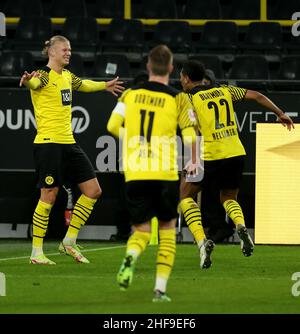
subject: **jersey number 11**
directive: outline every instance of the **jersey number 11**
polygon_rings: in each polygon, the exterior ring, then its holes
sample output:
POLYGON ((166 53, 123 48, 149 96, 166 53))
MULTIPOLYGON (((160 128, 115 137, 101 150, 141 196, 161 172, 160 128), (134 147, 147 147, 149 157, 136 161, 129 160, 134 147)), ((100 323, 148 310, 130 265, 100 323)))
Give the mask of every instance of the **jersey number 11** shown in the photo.
POLYGON ((141 116, 140 127, 140 136, 141 138, 145 138, 144 126, 147 114, 148 114, 149 118, 149 121, 146 135, 146 139, 148 143, 149 143, 151 139, 151 135, 153 127, 155 112, 151 111, 147 112, 148 111, 143 109, 141 110, 140 111, 141 116))

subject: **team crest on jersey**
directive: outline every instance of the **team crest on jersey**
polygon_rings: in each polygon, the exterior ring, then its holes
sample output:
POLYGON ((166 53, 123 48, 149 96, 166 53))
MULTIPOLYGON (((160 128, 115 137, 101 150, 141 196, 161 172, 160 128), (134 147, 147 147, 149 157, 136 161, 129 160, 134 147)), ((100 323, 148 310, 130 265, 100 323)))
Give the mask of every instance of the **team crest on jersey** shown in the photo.
POLYGON ((52 185, 54 182, 54 178, 51 176, 46 176, 45 181, 46 184, 48 185, 52 185))
POLYGON ((193 109, 189 109, 188 112, 189 117, 192 122, 195 122, 196 121, 195 114, 194 110, 193 109))

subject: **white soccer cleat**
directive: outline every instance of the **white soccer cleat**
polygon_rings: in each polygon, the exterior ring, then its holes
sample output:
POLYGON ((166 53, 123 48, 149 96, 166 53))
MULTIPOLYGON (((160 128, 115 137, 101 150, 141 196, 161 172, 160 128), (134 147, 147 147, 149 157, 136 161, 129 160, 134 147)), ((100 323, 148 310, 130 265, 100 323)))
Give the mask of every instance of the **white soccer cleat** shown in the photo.
POLYGON ((236 230, 238 235, 240 239, 241 248, 243 255, 247 257, 251 256, 254 250, 254 244, 245 226, 241 224, 238 224, 236 230))
POLYGON ((73 257, 75 261, 86 264, 90 263, 90 261, 82 255, 81 251, 80 250, 81 247, 80 246, 76 244, 70 245, 64 245, 63 242, 61 242, 58 249, 59 249, 59 252, 73 257))
POLYGON ((56 263, 47 258, 44 254, 42 254, 37 256, 31 257, 30 258, 29 262, 30 264, 47 265, 56 265, 56 263))
POLYGON ((211 240, 203 239, 202 243, 200 247, 200 268, 203 269, 207 269, 211 266, 212 262, 211 258, 210 257, 215 245, 213 244, 215 243, 211 240))

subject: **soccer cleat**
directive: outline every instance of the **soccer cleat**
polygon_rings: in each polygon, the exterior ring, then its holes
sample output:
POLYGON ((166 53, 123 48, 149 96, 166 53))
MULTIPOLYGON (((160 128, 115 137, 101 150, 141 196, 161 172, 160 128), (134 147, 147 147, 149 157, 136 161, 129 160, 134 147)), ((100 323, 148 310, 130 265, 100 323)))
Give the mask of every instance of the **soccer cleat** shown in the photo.
POLYGON ((64 245, 63 242, 61 242, 58 249, 61 253, 71 256, 75 259, 74 260, 80 263, 84 263, 86 264, 90 263, 90 261, 82 255, 80 249, 83 248, 76 244, 70 245, 64 245))
POLYGON ((246 227, 243 225, 239 224, 236 229, 237 231, 237 233, 240 239, 241 247, 243 255, 247 257, 252 255, 252 254, 254 250, 254 244, 248 232, 246 227))
POLYGON ((47 265, 56 265, 56 263, 47 258, 44 254, 42 254, 37 256, 31 257, 30 258, 29 262, 30 264, 47 265))
POLYGON ((152 302, 156 303, 159 302, 171 302, 171 298, 167 296, 164 292, 162 292, 159 290, 155 290, 154 292, 154 296, 152 300, 152 302))
POLYGON ((200 247, 200 268, 203 269, 207 269, 211 266, 212 262, 210 257, 212 252, 214 248, 214 242, 211 240, 204 239, 202 242, 202 244, 200 247))
POLYGON ((134 260, 132 256, 130 255, 129 255, 125 257, 117 275, 117 281, 119 285, 121 291, 126 291, 131 284, 132 283, 134 268, 134 260))

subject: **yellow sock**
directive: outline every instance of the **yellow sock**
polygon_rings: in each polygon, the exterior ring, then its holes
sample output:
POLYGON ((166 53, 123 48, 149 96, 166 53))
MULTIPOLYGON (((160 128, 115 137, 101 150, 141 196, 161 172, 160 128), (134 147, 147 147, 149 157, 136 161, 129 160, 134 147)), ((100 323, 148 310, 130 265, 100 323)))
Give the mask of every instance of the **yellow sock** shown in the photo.
POLYGON ((205 238, 205 235, 202 224, 201 214, 200 210, 198 206, 193 199, 189 197, 189 198, 184 199, 180 202, 180 206, 184 216, 186 223, 194 238, 197 243, 197 244, 205 238))
POLYGON ((223 205, 227 214, 232 220, 235 225, 242 224, 240 225, 245 225, 245 222, 243 213, 241 208, 238 202, 234 200, 228 200, 224 202, 223 205))
POLYGON ((53 205, 43 202, 40 199, 39 201, 33 215, 33 240, 32 244, 33 248, 40 248, 42 253, 43 242, 43 238, 44 239, 46 233, 49 220, 49 216, 53 205))
POLYGON ((127 247, 126 254, 128 255, 132 255, 135 260, 140 256, 145 249, 148 244, 150 240, 151 234, 150 232, 143 232, 136 230, 130 237, 127 242, 127 247))
POLYGON ((165 293, 167 282, 172 270, 175 258, 176 248, 176 234, 175 227, 171 229, 159 229, 159 246, 157 254, 156 273, 156 277, 155 290, 159 290, 165 293))
POLYGON ((74 207, 72 214, 72 216, 69 227, 64 240, 64 243, 68 243, 70 241, 75 241, 82 226, 85 224, 89 217, 97 200, 96 199, 92 199, 82 194, 77 201, 74 207))

